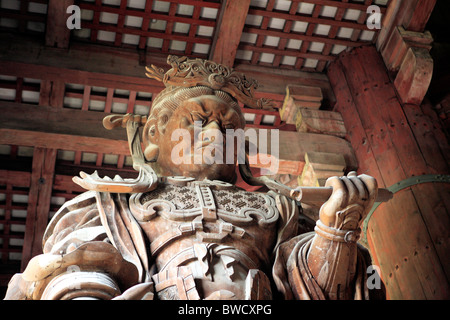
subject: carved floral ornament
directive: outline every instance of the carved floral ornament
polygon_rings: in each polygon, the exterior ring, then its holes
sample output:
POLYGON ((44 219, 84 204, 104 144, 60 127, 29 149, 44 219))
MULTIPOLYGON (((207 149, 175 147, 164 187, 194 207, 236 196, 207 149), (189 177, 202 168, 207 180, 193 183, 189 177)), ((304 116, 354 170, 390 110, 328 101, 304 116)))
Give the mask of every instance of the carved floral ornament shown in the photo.
POLYGON ((203 85, 216 90, 221 90, 226 92, 245 105, 250 108, 273 110, 274 103, 269 99, 262 98, 257 100, 253 96, 253 92, 258 88, 258 84, 256 80, 248 78, 242 73, 234 71, 232 68, 207 60, 199 59, 190 59, 186 57, 178 57, 173 55, 169 55, 166 62, 173 67, 165 73, 164 69, 152 65, 146 68, 147 72, 145 76, 163 82, 166 86, 190 87, 203 85))

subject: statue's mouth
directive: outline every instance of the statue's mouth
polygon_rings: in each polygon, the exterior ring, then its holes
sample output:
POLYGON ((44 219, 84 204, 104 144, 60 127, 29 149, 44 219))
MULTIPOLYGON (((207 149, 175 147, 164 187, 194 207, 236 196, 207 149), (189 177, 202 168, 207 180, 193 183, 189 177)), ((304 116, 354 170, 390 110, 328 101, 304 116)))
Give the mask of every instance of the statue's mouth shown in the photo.
POLYGON ((222 148, 223 150, 223 146, 221 143, 217 142, 215 142, 215 138, 213 136, 211 139, 207 137, 206 138, 200 141, 198 141, 197 146, 198 144, 198 148, 203 148, 211 145, 214 148, 222 148))
MULTIPOLYGON (((214 142, 214 140, 202 140, 204 141, 199 141, 195 147, 194 148, 194 154, 198 154, 202 155, 204 161, 208 159, 211 160, 221 160, 221 163, 224 163, 225 159, 224 158, 224 145, 214 142)), ((209 164, 211 164, 211 161, 205 161, 209 164)))

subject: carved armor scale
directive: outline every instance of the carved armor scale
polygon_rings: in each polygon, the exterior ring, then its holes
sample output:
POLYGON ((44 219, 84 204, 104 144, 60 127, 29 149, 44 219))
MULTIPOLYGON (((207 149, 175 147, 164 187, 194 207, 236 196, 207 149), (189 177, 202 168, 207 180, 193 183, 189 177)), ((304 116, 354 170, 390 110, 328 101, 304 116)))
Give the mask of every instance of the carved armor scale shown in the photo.
POLYGON ((273 198, 265 194, 246 192, 230 184, 219 181, 197 181, 193 179, 180 177, 165 178, 157 189, 147 193, 133 194, 130 199, 130 210, 142 228, 150 242, 150 254, 151 264, 155 263, 159 272, 152 277, 160 299, 181 298, 186 297, 190 299, 214 297, 246 299, 255 294, 255 286, 263 288, 259 298, 271 298, 269 280, 262 271, 270 272, 270 255, 276 236, 276 225, 279 215, 273 198))

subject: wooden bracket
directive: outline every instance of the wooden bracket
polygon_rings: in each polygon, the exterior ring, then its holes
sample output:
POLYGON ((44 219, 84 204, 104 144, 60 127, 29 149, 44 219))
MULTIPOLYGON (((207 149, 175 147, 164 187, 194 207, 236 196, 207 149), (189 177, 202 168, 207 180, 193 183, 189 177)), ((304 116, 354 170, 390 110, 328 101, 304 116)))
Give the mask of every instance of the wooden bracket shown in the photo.
POLYGON ((430 85, 433 69, 433 61, 429 52, 432 46, 433 39, 430 32, 426 31, 422 33, 405 30, 401 25, 394 29, 385 46, 381 51, 382 56, 391 76, 394 80, 394 84, 400 98, 403 103, 411 103, 420 105, 430 85))
POLYGON ((320 109, 323 98, 321 88, 317 87, 288 85, 286 87, 286 93, 282 108, 280 110, 280 116, 282 120, 289 124, 296 124, 296 116, 299 108, 303 108, 320 109))

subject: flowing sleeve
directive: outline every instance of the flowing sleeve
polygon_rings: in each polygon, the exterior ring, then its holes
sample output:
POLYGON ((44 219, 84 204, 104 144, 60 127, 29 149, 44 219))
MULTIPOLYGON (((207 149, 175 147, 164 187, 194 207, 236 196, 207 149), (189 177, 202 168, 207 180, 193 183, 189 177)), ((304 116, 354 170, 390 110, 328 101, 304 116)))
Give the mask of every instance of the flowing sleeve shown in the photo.
POLYGON ((94 296, 100 299, 111 299, 120 295, 122 291, 134 285, 139 283, 139 272, 133 263, 125 259, 121 253, 111 242, 110 226, 106 225, 102 216, 103 210, 99 210, 99 205, 97 193, 90 191, 80 195, 64 204, 51 220, 44 234, 43 241, 43 253, 32 258, 23 273, 16 274, 10 281, 5 300, 70 299, 79 296, 94 296))
MULTIPOLYGON (((274 281, 278 291, 283 299, 288 300, 324 300, 326 297, 323 291, 317 283, 311 273, 307 264, 307 255, 313 239, 315 235, 315 231, 309 231, 310 228, 303 227, 297 222, 301 221, 301 215, 298 207, 294 201, 279 195, 275 196, 278 209, 280 212, 280 219, 278 235, 278 240, 274 250, 274 254, 275 258, 272 273, 274 281)), ((358 243, 357 250, 357 268, 352 290, 354 300, 381 300, 385 298, 385 292, 384 283, 380 283, 381 288, 377 290, 373 290, 368 288, 367 268, 371 265, 371 259, 368 250, 358 243)))

